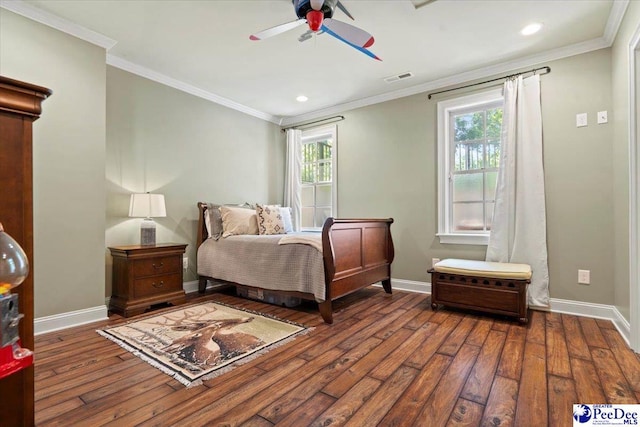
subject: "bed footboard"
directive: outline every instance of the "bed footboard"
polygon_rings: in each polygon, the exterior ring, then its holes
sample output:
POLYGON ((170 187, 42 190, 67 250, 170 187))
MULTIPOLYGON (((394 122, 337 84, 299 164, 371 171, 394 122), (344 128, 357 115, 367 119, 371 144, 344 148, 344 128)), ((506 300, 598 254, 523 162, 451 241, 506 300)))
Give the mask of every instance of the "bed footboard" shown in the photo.
POLYGON ((320 312, 326 323, 332 323, 332 301, 336 299, 378 282, 382 282, 382 286, 387 293, 391 293, 391 264, 394 258, 394 249, 390 229, 393 219, 342 219, 328 218, 325 222, 322 233, 324 263, 325 267, 326 300, 320 304, 320 312))

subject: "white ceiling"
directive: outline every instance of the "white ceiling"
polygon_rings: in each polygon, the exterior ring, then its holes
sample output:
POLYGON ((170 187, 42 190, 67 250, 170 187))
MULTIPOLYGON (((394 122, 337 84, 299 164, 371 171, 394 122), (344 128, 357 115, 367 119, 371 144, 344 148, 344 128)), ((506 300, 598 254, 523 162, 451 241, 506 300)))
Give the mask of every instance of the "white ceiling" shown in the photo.
MULTIPOLYGON (((266 40, 250 42, 249 34, 296 19, 291 0, 215 0, 211 1, 171 0, 32 0, 24 1, 0 0, 0 6, 101 44, 108 48, 108 63, 276 123, 289 124, 353 108, 512 70, 610 45, 628 4, 627 0, 440 0, 415 10, 410 0, 341 0, 355 18, 351 23, 370 32, 376 40, 370 50, 383 59, 378 62, 325 34, 300 44, 297 39, 306 29, 302 27, 266 40), (533 21, 543 23, 542 31, 532 36, 524 37, 518 31, 533 21), (413 78, 390 84, 382 79, 408 71, 413 72, 413 78), (294 100, 300 93, 309 97, 305 104, 294 100)), ((334 19, 350 21, 343 13, 336 9, 334 19)))

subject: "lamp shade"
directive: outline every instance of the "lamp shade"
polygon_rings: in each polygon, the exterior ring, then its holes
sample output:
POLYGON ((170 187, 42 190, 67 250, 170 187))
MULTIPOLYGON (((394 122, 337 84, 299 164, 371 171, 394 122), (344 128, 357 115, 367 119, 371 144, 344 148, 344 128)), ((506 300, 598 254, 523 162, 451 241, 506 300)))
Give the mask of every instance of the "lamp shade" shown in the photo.
POLYGON ((166 217, 166 212, 164 195, 159 194, 141 193, 131 194, 129 213, 129 217, 140 217, 145 218, 162 217, 166 217))

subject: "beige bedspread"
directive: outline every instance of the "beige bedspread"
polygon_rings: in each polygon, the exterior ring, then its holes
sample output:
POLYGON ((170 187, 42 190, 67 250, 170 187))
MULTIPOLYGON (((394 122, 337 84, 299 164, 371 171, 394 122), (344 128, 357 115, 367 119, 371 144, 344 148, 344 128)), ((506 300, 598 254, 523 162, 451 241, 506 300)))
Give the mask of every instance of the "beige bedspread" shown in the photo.
POLYGON ((325 300, 325 289, 324 268, 322 252, 307 244, 278 244, 283 235, 238 235, 217 240, 208 239, 199 247, 197 255, 197 271, 200 275, 260 288, 274 290, 298 291, 313 294, 318 303, 325 300))
POLYGON ((317 249, 321 254, 323 250, 322 243, 322 234, 309 232, 310 233, 298 233, 288 234, 281 238, 278 243, 279 245, 292 244, 304 244, 309 245, 317 249))

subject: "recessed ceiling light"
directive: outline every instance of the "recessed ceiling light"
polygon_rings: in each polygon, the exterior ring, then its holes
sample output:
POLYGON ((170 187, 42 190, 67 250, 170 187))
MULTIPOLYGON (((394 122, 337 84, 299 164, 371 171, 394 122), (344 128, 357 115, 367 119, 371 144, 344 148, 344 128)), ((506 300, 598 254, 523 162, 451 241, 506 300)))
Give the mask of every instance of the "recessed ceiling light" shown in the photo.
POLYGON ((521 30, 521 34, 527 36, 527 35, 531 35, 536 33, 542 28, 542 24, 538 23, 533 23, 526 26, 521 30))
POLYGON ((301 95, 297 97, 296 96, 296 100, 299 102, 306 102, 308 99, 308 97, 304 95, 301 95))

